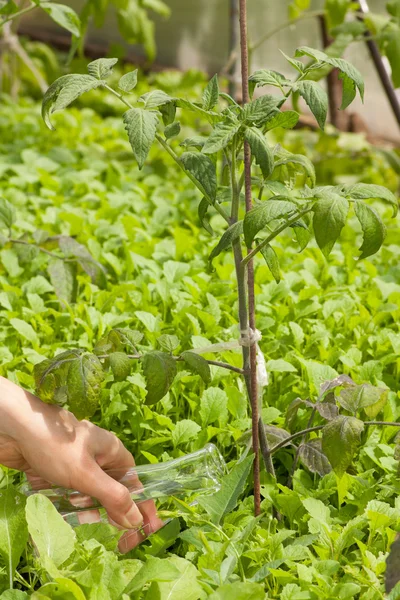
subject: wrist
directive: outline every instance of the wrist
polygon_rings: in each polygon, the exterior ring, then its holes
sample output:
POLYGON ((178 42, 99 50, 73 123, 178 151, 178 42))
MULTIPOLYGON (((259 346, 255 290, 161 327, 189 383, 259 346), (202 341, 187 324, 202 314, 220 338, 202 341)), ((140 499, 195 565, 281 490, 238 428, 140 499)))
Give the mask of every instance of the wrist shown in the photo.
POLYGON ((16 439, 20 438, 28 424, 32 422, 33 413, 38 406, 43 404, 40 400, 22 388, 3 377, 0 377, 0 433, 10 436, 16 439))

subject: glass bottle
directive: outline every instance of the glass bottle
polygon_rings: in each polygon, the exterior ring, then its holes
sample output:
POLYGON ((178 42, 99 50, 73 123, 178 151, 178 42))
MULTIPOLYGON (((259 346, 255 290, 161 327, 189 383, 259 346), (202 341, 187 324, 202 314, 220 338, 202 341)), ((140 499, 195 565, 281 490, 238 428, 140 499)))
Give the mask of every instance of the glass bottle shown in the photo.
MULTIPOLYGON (((216 446, 210 443, 203 448, 187 455, 165 462, 155 464, 139 465, 129 469, 115 469, 105 471, 112 477, 124 485, 129 491, 132 498, 136 504, 149 500, 159 501, 172 496, 191 502, 198 496, 214 493, 220 489, 222 477, 226 472, 226 463, 216 446)), ((96 511, 99 520, 107 521, 107 514, 96 499, 77 491, 56 486, 43 490, 40 485, 27 482, 21 486, 21 491, 28 496, 37 493, 47 496, 70 525, 75 526, 87 521, 82 513, 89 511, 96 511)))

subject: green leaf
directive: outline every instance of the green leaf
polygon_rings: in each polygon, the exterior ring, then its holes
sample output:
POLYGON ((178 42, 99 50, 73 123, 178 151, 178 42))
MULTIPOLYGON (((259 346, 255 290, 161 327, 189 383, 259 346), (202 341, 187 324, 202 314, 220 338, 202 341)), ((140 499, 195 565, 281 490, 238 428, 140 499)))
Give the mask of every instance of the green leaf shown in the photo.
POLYGON ((349 8, 349 4, 348 0, 326 0, 325 5, 325 9, 327 12, 328 20, 329 24, 329 28, 335 27, 342 24, 349 8))
POLYGON ((18 318, 10 318, 10 323, 17 332, 24 338, 33 344, 38 344, 39 340, 38 336, 36 332, 30 324, 23 320, 18 318))
POLYGON ((173 101, 174 99, 163 91, 161 90, 153 90, 144 94, 139 98, 139 101, 143 102, 146 109, 153 109, 169 103, 173 101))
POLYGON ((79 525, 74 528, 78 544, 82 545, 86 541, 91 540, 95 540, 103 545, 106 550, 114 551, 117 549, 118 541, 124 533, 124 531, 118 529, 114 526, 108 523, 98 522, 93 523, 87 523, 79 525))
POLYGON ((72 263, 65 262, 64 260, 57 260, 50 261, 47 267, 51 283, 54 287, 58 299, 67 303, 67 304, 71 304, 75 299, 77 287, 76 272, 76 266, 72 263))
POLYGON ((253 456, 248 456, 239 463, 237 463, 228 475, 223 478, 220 490, 209 497, 199 497, 198 502, 206 511, 209 515, 213 523, 219 524, 225 515, 232 511, 237 504, 239 498, 245 488, 252 466, 254 458, 253 456))
POLYGON ((4 591, 0 596, 0 600, 25 600, 29 598, 33 598, 33 596, 28 596, 28 594, 27 593, 20 590, 12 589, 11 589, 4 591))
POLYGON ((297 372, 297 369, 292 364, 287 361, 283 359, 276 359, 274 360, 269 360, 267 363, 267 370, 270 372, 276 372, 280 373, 285 372, 297 372))
MULTIPOLYGON (((359 71, 354 66, 344 59, 331 57, 323 52, 304 46, 296 49, 296 56, 302 56, 306 55, 311 57, 320 62, 328 64, 335 68, 339 69, 345 78, 345 91, 348 92, 349 80, 351 81, 354 86, 358 89, 362 100, 364 96, 364 84, 363 79, 359 71)), ((348 105, 345 101, 342 104, 342 109, 346 108, 348 105)))
POLYGON ((78 258, 78 263, 91 278, 94 283, 100 286, 104 284, 105 276, 105 270, 103 266, 94 259, 88 250, 84 245, 79 243, 73 238, 69 236, 58 236, 58 242, 60 249, 66 257, 74 257, 78 258))
POLYGON ((262 248, 260 252, 264 259, 272 275, 277 283, 279 283, 281 279, 281 274, 280 270, 279 261, 275 251, 268 243, 267 245, 262 248))
POLYGON ((156 135, 159 113, 139 108, 134 108, 124 112, 123 119, 130 143, 135 157, 138 163, 139 169, 142 169, 156 135))
POLYGON ((280 104, 281 100, 275 96, 268 95, 264 95, 243 106, 243 113, 241 114, 241 118, 247 125, 259 127, 263 125, 268 119, 271 116, 278 110, 278 105, 280 104))
POLYGON ((227 411, 228 399, 224 390, 216 387, 210 387, 203 392, 200 401, 200 407, 199 411, 203 427, 205 427, 218 421, 224 423, 227 419, 227 411))
POLYGON ((216 167, 212 160, 207 156, 201 153, 195 152, 186 152, 181 155, 180 160, 184 167, 201 185, 206 195, 214 202, 216 197, 217 189, 217 184, 216 167))
POLYGON ((311 110, 322 130, 324 129, 327 116, 328 106, 328 98, 326 93, 319 84, 313 81, 302 81, 297 85, 297 90, 311 110))
POLYGON ((144 355, 142 359, 143 370, 146 381, 147 394, 146 399, 146 404, 154 404, 163 398, 169 390, 176 375, 177 371, 176 362, 170 354, 158 351, 154 351, 144 355))
POLYGON ((180 343, 179 338, 175 335, 164 334, 160 336, 159 336, 157 341, 160 346, 166 351, 170 353, 171 353, 179 347, 180 343))
POLYGON ((178 421, 172 433, 172 440, 175 448, 181 445, 186 443, 194 438, 196 438, 201 430, 201 428, 198 424, 191 420, 187 419, 182 420, 178 421))
POLYGON ((129 595, 134 593, 136 591, 140 591, 148 583, 154 581, 176 581, 180 576, 181 572, 173 563, 168 560, 155 557, 149 556, 146 562, 128 585, 124 591, 124 593, 129 595))
POLYGON ((135 71, 131 71, 123 75, 120 79, 118 83, 118 87, 123 91, 127 93, 131 91, 136 87, 138 78, 138 69, 133 70, 135 71))
POLYGON ((204 597, 204 591, 198 580, 200 574, 194 565, 187 560, 177 556, 171 556, 163 560, 176 567, 180 574, 172 580, 168 581, 154 581, 150 587, 146 594, 148 599, 161 600, 198 600, 204 597))
POLYGON ((253 73, 249 78, 249 82, 253 82, 255 85, 255 87, 261 87, 269 85, 282 89, 283 86, 292 85, 291 82, 278 72, 264 69, 260 69, 253 73))
POLYGON ((219 97, 219 92, 218 77, 216 73, 208 83, 203 93, 202 102, 203 109, 207 111, 213 109, 217 105, 219 97))
POLYGON ((393 216, 396 216, 398 212, 398 201, 394 194, 385 187, 373 184, 366 184, 360 183, 347 186, 339 186, 341 193, 353 199, 361 200, 366 199, 378 199, 388 203, 393 207, 393 216))
POLYGON ((216 124, 211 134, 207 139, 201 151, 205 154, 213 154, 217 152, 226 147, 236 134, 240 128, 240 124, 232 122, 224 122, 216 124))
POLYGON ((112 345, 115 350, 120 349, 124 347, 130 349, 137 353, 136 347, 138 343, 139 344, 143 338, 143 334, 137 330, 133 330, 126 328, 115 328, 110 331, 108 335, 108 339, 112 345))
POLYGON ((75 582, 70 579, 59 577, 52 582, 44 584, 41 588, 31 595, 32 600, 45 600, 49 599, 54 600, 86 600, 86 598, 80 587, 75 582))
POLYGON ((9 229, 11 228, 15 220, 15 210, 11 203, 4 199, 5 198, 0 197, 0 223, 9 229))
POLYGON ((203 198, 199 204, 198 209, 198 215, 200 222, 202 226, 210 235, 214 235, 214 232, 207 218, 207 213, 210 206, 210 204, 206 198, 203 198))
MULTIPOLYGON (((293 154, 285 152, 282 157, 275 164, 275 168, 282 165, 286 165, 291 163, 300 165, 304 170, 308 178, 310 179, 311 187, 315 187, 316 179, 315 170, 313 165, 307 157, 300 154, 293 154)), ((281 152, 282 155, 282 149, 281 152)))
POLYGON ((45 496, 41 494, 34 494, 28 497, 26 504, 26 516, 29 533, 38 551, 42 564, 48 557, 58 567, 62 565, 70 556, 74 550, 75 544, 75 534, 72 528, 67 524, 49 499, 45 496))
POLYGON ((25 497, 14 489, 10 488, 2 489, 0 497, 0 554, 6 566, 10 587, 12 586, 15 571, 28 540, 28 532, 25 517, 25 497))
POLYGON ((207 598, 211 600, 265 600, 265 593, 264 586, 256 583, 245 582, 238 582, 226 584, 220 587, 207 598))
POLYGON ((132 362, 127 356, 124 352, 112 352, 108 357, 110 362, 110 366, 116 381, 122 381, 126 379, 129 375, 131 371, 132 362))
POLYGON ((65 5, 52 2, 44 2, 40 1, 40 6, 56 23, 77 37, 80 37, 81 33, 81 23, 79 18, 75 11, 70 7, 65 5))
POLYGON ((322 477, 331 472, 331 466, 327 457, 322 449, 322 439, 316 438, 299 446, 299 457, 302 463, 313 473, 317 473, 322 477))
POLYGON ((101 58, 88 63, 87 67, 89 74, 99 80, 103 80, 107 78, 112 73, 114 65, 118 62, 118 58, 101 58))
POLYGON ((329 255, 345 224, 349 208, 349 204, 348 199, 333 193, 328 196, 322 198, 315 203, 313 207, 314 216, 313 221, 314 232, 317 243, 323 253, 326 257, 329 255))
POLYGON ((184 351, 181 355, 185 363, 189 368, 193 372, 201 377, 206 384, 210 383, 211 379, 211 373, 209 365, 207 361, 203 357, 198 354, 194 352, 188 351, 184 351))
POLYGON ((164 131, 164 136, 165 134, 166 139, 169 139, 178 135, 180 135, 179 134, 181 130, 181 126, 179 122, 175 121, 166 127, 164 131))
POLYGON ((364 429, 364 423, 357 418, 340 415, 335 419, 329 422, 322 431, 322 450, 327 457, 332 467, 339 477, 342 477, 345 472, 352 462, 354 456, 359 446, 361 435, 364 429))
POLYGON ((245 130, 245 138, 248 142, 250 146, 252 154, 253 154, 256 162, 260 167, 264 178, 268 178, 271 174, 274 168, 274 157, 265 137, 261 131, 254 127, 247 127, 245 130))
POLYGON ((295 215, 298 209, 296 205, 285 198, 280 196, 276 196, 272 199, 262 202, 249 211, 245 216, 243 224, 243 230, 246 244, 249 249, 253 241, 258 232, 265 228, 269 223, 277 219, 287 218, 295 215))
POLYGON ((294 128, 297 124, 299 120, 300 116, 296 111, 291 110, 287 110, 282 112, 276 112, 269 117, 265 123, 265 128, 269 131, 275 128, 281 127, 285 129, 290 129, 294 128))
POLYGON ((361 385, 352 386, 342 390, 337 400, 342 407, 349 412, 355 414, 364 408, 373 406, 378 404, 380 407, 382 398, 386 402, 388 391, 384 389, 377 388, 369 384, 363 384, 361 385))
POLYGON ((85 92, 92 90, 103 85, 103 81, 98 80, 90 75, 76 74, 66 75, 59 78, 49 87, 44 96, 42 104, 42 118, 50 130, 55 130, 50 120, 51 114, 64 109, 85 92))
POLYGON ((378 252, 382 245, 387 233, 386 228, 379 215, 375 210, 362 202, 354 201, 354 207, 355 213, 363 231, 363 243, 359 249, 361 253, 359 258, 362 259, 366 258, 378 252))
POLYGON ((243 221, 238 221, 229 227, 224 233, 220 239, 216 247, 214 248, 209 256, 209 260, 210 262, 220 254, 224 250, 231 246, 233 242, 239 238, 243 231, 243 221))
POLYGON ((66 380, 68 401, 70 409, 78 419, 90 418, 96 412, 101 395, 101 385, 104 379, 104 374, 102 365, 96 355, 87 353, 79 355, 70 363, 66 380))

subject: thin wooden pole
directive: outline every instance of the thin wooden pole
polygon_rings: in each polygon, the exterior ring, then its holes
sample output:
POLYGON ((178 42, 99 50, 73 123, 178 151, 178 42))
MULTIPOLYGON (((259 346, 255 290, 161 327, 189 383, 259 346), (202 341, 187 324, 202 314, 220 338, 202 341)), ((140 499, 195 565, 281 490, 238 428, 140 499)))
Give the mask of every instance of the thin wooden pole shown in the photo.
MULTIPOLYGON (((253 471, 254 479, 254 508, 256 516, 260 514, 260 475, 259 452, 259 435, 258 426, 259 420, 258 401, 257 378, 257 354, 256 344, 252 343, 250 347, 250 367, 251 381, 250 398, 252 414, 252 437, 254 457, 254 467, 253 471)), ((246 0, 239 0, 240 29, 241 65, 242 89, 242 95, 243 103, 249 102, 248 69, 247 15, 246 0)), ((254 269, 252 260, 248 263, 247 272, 248 298, 249 326, 252 331, 256 330, 255 314, 254 269)), ((250 211, 252 207, 251 178, 251 152, 249 144, 245 140, 244 147, 245 198, 246 212, 250 211)))
MULTIPOLYGON (((238 0, 230 0, 230 14, 229 21, 230 19, 229 53, 229 57, 234 57, 235 55, 239 40, 239 33, 238 29, 239 17, 238 0)), ((235 79, 237 64, 237 59, 233 58, 228 70, 229 80, 229 93, 235 100, 236 96, 236 83, 235 79)))

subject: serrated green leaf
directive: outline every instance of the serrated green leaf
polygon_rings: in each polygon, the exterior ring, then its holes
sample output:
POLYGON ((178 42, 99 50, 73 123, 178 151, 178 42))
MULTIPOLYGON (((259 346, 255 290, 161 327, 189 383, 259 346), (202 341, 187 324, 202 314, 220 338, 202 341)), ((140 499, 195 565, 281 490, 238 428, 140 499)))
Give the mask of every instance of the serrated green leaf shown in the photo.
POLYGON ((315 168, 311 162, 307 157, 300 154, 291 154, 285 152, 282 158, 279 159, 275 164, 275 168, 280 166, 289 164, 291 163, 300 165, 304 170, 308 178, 310 179, 311 187, 314 187, 316 182, 315 168))
POLYGON ((201 151, 205 154, 213 154, 221 150, 227 146, 236 134, 240 127, 240 123, 226 122, 216 124, 211 134, 207 139, 201 151))
POLYGON ((200 416, 202 420, 203 428, 218 421, 221 422, 225 422, 227 418, 227 407, 228 399, 226 393, 222 389, 215 387, 210 387, 203 392, 200 402, 200 416))
POLYGON ((4 199, 5 198, 0 197, 0 224, 3 224, 6 228, 11 228, 14 222, 15 218, 15 210, 11 203, 4 199))
POLYGON ((158 119, 158 113, 140 108, 134 108, 125 112, 123 116, 124 123, 133 152, 138 164, 140 170, 142 169, 155 138, 157 129, 158 119))
POLYGON ((87 67, 89 74, 97 79, 102 80, 106 79, 112 73, 114 65, 118 62, 118 58, 101 58, 96 60, 89 63, 87 67))
POLYGON ((219 92, 218 77, 216 73, 208 83, 203 93, 202 102, 203 109, 207 111, 213 109, 217 105, 219 97, 219 92))
POLYGON ((160 346, 166 351, 170 353, 177 349, 180 344, 179 338, 175 335, 164 334, 160 336, 159 336, 157 341, 160 346))
POLYGON ((196 438, 200 431, 201 431, 201 427, 193 421, 188 419, 184 419, 177 422, 174 429, 172 433, 172 441, 175 448, 181 445, 186 443, 194 438, 196 438))
POLYGON ((76 12, 70 7, 64 4, 60 4, 52 2, 45 2, 41 1, 40 6, 56 23, 74 35, 79 38, 81 34, 81 22, 76 12))
POLYGON ((369 257, 379 251, 383 243, 387 233, 386 228, 379 215, 375 210, 362 202, 354 201, 354 207, 355 213, 363 231, 363 243, 359 249, 361 253, 359 258, 362 259, 369 257))
POLYGON ((315 237, 319 247, 326 257, 329 255, 345 224, 349 208, 349 204, 348 199, 333 193, 328 196, 319 200, 314 204, 313 209, 314 214, 313 223, 315 237))
POLYGON ((280 270, 279 261, 275 251, 269 244, 268 244, 261 249, 261 253, 272 275, 277 283, 279 283, 281 279, 281 275, 280 270))
POLYGON ((206 511, 209 515, 212 522, 216 524, 220 523, 224 516, 235 508, 239 498, 245 487, 252 467, 254 456, 249 456, 239 463, 236 464, 229 474, 223 478, 220 490, 209 497, 199 497, 198 502, 206 511))
POLYGON ((170 354, 164 352, 154 351, 144 355, 142 359, 143 370, 146 381, 147 394, 146 399, 146 404, 154 404, 163 398, 169 390, 176 375, 177 371, 176 362, 170 354))
POLYGON ((303 464, 313 473, 317 473, 322 477, 331 472, 331 466, 327 457, 322 449, 322 440, 319 438, 315 438, 299 446, 299 457, 303 464))
POLYGON ((153 90, 146 93, 141 96, 138 100, 144 103, 146 109, 150 110, 151 109, 157 108, 161 106, 169 103, 174 100, 173 98, 161 90, 153 90))
POLYGON ((62 565, 70 556, 74 550, 76 537, 74 531, 64 520, 52 503, 49 498, 41 494, 34 494, 28 497, 26 504, 26 518, 29 532, 36 547, 41 561, 44 561, 47 556, 57 567, 62 565))
POLYGON ((0 554, 6 566, 10 587, 12 587, 14 573, 27 542, 28 538, 28 531, 25 518, 25 506, 26 498, 16 490, 10 487, 2 490, 0 498, 0 554))
POLYGON ((49 87, 44 96, 42 103, 42 118, 50 130, 55 130, 50 120, 51 114, 64 109, 80 96, 84 93, 103 85, 103 82, 90 75, 78 74, 72 74, 70 75, 65 75, 59 78, 49 87))
POLYGON ((298 209, 296 205, 292 202, 283 197, 276 196, 271 199, 261 203, 248 212, 245 216, 243 224, 243 230, 246 244, 249 249, 253 241, 258 232, 271 222, 277 219, 285 218, 295 215, 298 209))
POLYGON ((123 91, 127 93, 131 91, 136 87, 138 78, 138 69, 135 69, 135 70, 127 73, 123 75, 120 79, 118 83, 118 87, 123 91))
POLYGON ((243 221, 239 221, 232 225, 226 230, 213 250, 209 256, 209 260, 210 262, 220 254, 224 250, 231 246, 233 242, 239 238, 243 231, 243 221))
POLYGON ((186 152, 181 155, 180 159, 185 169, 193 175, 196 180, 200 183, 206 195, 213 201, 215 201, 217 190, 217 184, 216 167, 212 160, 207 156, 201 153, 191 152, 186 152))
POLYGON ((181 128, 179 121, 174 121, 176 122, 172 123, 165 128, 164 133, 166 139, 169 139, 178 135, 180 134, 181 128))
POLYGON ((286 79, 287 78, 278 72, 264 69, 255 71, 249 78, 249 81, 254 83, 256 87, 262 87, 268 85, 280 88, 281 89, 285 86, 292 85, 290 80, 286 79))
POLYGON ((77 356, 76 359, 70 362, 66 380, 68 403, 70 409, 78 419, 90 418, 96 410, 101 396, 101 385, 104 379, 104 374, 102 365, 96 355, 87 353, 77 356))
POLYGON ((248 142, 250 146, 252 154, 253 154, 256 162, 260 167, 264 178, 268 178, 271 174, 274 168, 274 157, 272 151, 267 142, 266 138, 260 130, 254 127, 247 127, 245 131, 245 138, 248 142))
POLYGON ((265 128, 269 131, 275 128, 281 127, 285 129, 290 129, 294 128, 297 124, 299 120, 300 116, 296 111, 290 110, 286 110, 282 112, 275 112, 265 123, 265 128))
POLYGON ((311 57, 320 62, 328 64, 337 69, 345 76, 345 94, 344 101, 342 104, 342 109, 348 106, 347 102, 349 98, 347 97, 349 90, 349 80, 358 90, 363 101, 364 94, 364 84, 363 79, 359 71, 349 62, 341 58, 337 58, 329 56, 323 52, 304 46, 296 49, 296 56, 302 56, 306 55, 311 57))
POLYGON ((345 472, 350 465, 359 446, 362 433, 364 429, 364 423, 357 418, 340 415, 335 419, 329 422, 322 431, 322 449, 329 461, 332 467, 339 477, 342 477, 345 472))
POLYGON ((387 390, 375 387, 368 384, 363 384, 361 385, 351 386, 342 390, 338 398, 339 404, 347 411, 355 414, 364 408, 373 406, 381 403, 381 399, 384 398, 385 402, 387 398, 387 390))
POLYGON ((398 212, 398 201, 395 195, 391 191, 381 185, 359 183, 347 186, 339 186, 340 192, 345 195, 353 199, 378 199, 388 203, 393 207, 393 216, 396 216, 398 212))
POLYGON ((115 350, 125 347, 129 348, 136 352, 136 347, 140 342, 143 338, 143 334, 137 330, 133 330, 126 328, 114 328, 109 332, 108 337, 109 340, 112 344, 115 350))
POLYGON ((127 356, 124 352, 114 352, 109 354, 108 358, 110 362, 110 366, 116 381, 121 381, 126 379, 129 375, 131 371, 132 362, 127 356))
POLYGON ((308 106, 315 117, 321 129, 324 129, 327 116, 328 106, 328 97, 326 93, 319 84, 313 81, 302 81, 297 85, 297 90, 308 106))
POLYGON ((211 373, 209 365, 207 361, 203 357, 198 354, 194 352, 188 351, 184 351, 181 355, 184 361, 191 371, 200 376, 207 385, 211 380, 211 373))
POLYGON ((243 106, 243 112, 240 118, 248 125, 253 125, 260 128, 268 119, 271 116, 277 111, 281 100, 275 96, 268 95, 264 95, 243 106))

